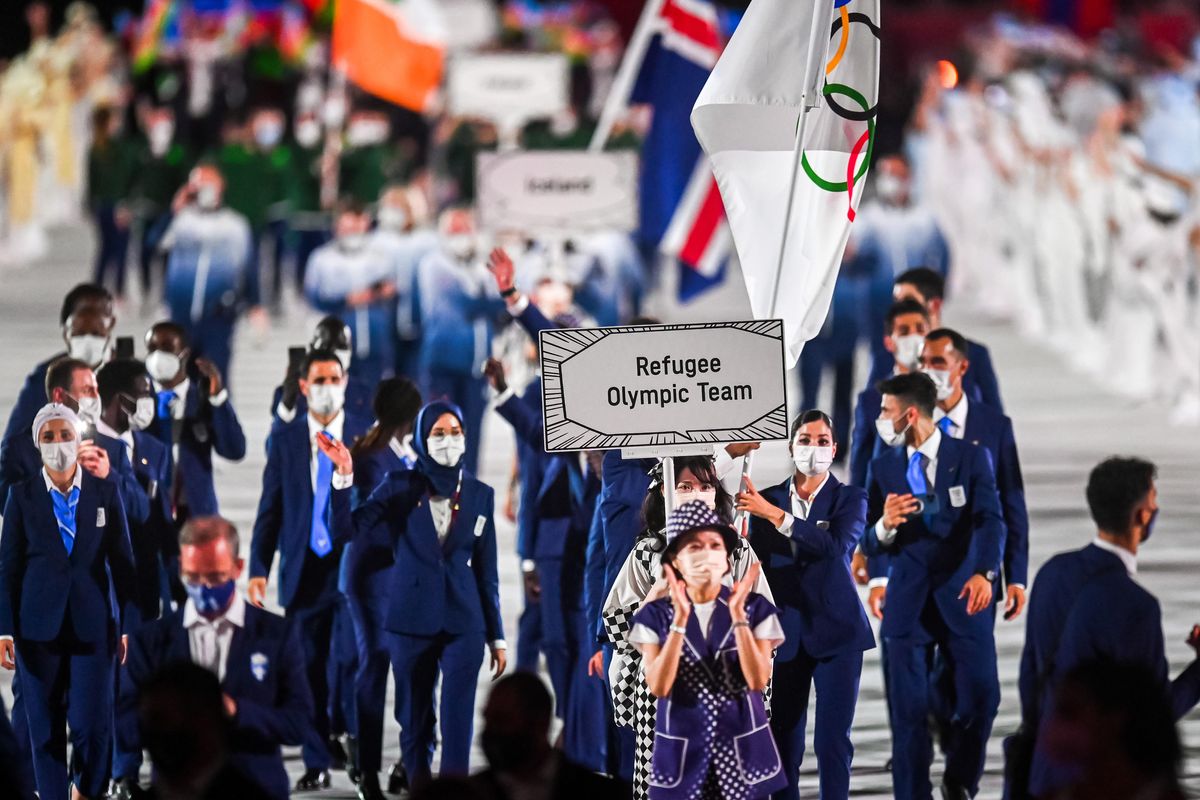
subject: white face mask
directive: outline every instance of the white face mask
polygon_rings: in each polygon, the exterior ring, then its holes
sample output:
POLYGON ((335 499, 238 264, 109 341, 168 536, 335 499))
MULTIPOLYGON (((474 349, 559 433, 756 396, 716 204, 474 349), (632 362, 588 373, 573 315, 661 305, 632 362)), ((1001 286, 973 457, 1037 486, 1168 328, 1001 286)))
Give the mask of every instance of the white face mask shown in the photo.
POLYGON ((685 492, 677 490, 675 494, 675 503, 677 508, 689 502, 696 500, 703 502, 711 510, 716 510, 716 492, 714 488, 709 490, 693 490, 685 492))
POLYGON ((79 407, 77 414, 81 421, 91 426, 95 426, 100 418, 101 410, 101 400, 97 397, 83 397, 76 400, 79 407))
POLYGON ((295 130, 295 136, 298 144, 306 148, 312 148, 319 142, 321 135, 321 126, 316 120, 310 119, 297 123, 295 130))
POLYGON ((156 414, 156 399, 153 397, 141 397, 136 399, 135 409, 133 413, 129 415, 129 422, 131 429, 139 431, 146 430, 154 421, 156 414))
POLYGON ((453 467, 457 465, 465 452, 465 437, 461 434, 437 437, 431 436, 427 441, 427 449, 432 459, 438 464, 445 467, 453 467))
POLYGON ((38 446, 40 451, 42 462, 47 469, 58 472, 64 472, 77 461, 78 441, 73 441, 45 443, 40 441, 38 446))
POLYGON ((216 186, 209 183, 200 185, 196 192, 196 202, 199 207, 205 210, 214 210, 218 207, 220 200, 219 192, 216 186))
POLYGON ((70 357, 84 362, 93 368, 98 367, 105 359, 108 349, 108 338, 94 335, 81 335, 68 337, 68 353, 70 357))
POLYGON ((161 157, 166 153, 170 146, 173 136, 174 131, 173 124, 169 122, 158 122, 151 126, 148 137, 151 153, 157 157, 161 157))
POLYGON ((255 139, 260 148, 267 149, 273 148, 282 140, 283 126, 276 122, 263 122, 255 126, 254 131, 255 139))
POLYGON ((406 210, 402 207, 385 205, 380 208, 377 215, 379 226, 384 229, 400 232, 404 231, 407 227, 409 222, 409 216, 406 210))
POLYGON ((352 350, 348 349, 337 349, 333 351, 341 362, 343 367, 343 372, 348 371, 352 357, 352 350))
POLYGON ((898 202, 900 198, 907 190, 908 186, 906 181, 894 175, 885 173, 878 176, 875 182, 875 188, 880 198, 888 202, 898 202))
POLYGON ((793 446, 793 461, 797 471, 808 477, 814 477, 828 472, 834 460, 834 448, 830 446, 797 445, 793 446))
POLYGON ((388 137, 388 127, 386 123, 381 123, 373 120, 351 122, 347 130, 347 144, 351 147, 359 147, 383 143, 388 137))
POLYGON ((149 353, 145 361, 147 370, 152 378, 159 383, 163 383, 176 377, 180 370, 182 364, 179 356, 168 352, 159 350, 149 353))
POLYGON ((908 425, 898 431, 895 428, 895 424, 893 420, 889 418, 878 418, 875 422, 877 433, 884 444, 890 447, 898 445, 904 440, 904 435, 908 429, 908 425))
POLYGON ((892 338, 896 348, 894 355, 896 362, 909 369, 914 369, 918 365, 925 338, 920 334, 911 334, 892 338))
POLYGON ((310 411, 321 416, 327 416, 338 413, 344 404, 345 394, 345 386, 340 383, 331 383, 327 384, 312 384, 308 385, 307 400, 310 411))
POLYGON ((680 553, 676 559, 676 563, 687 582, 700 584, 720 582, 729 568, 727 554, 721 551, 705 549, 698 551, 687 551, 680 553))
POLYGON ((939 402, 947 400, 954 392, 950 370, 928 369, 921 370, 932 380, 936 388, 936 398, 939 402))
POLYGON ((448 252, 457 259, 461 261, 468 261, 473 257, 476 245, 474 236, 470 234, 450 234, 445 237, 445 246, 448 252))
POLYGON ((348 253, 358 253, 363 249, 366 243, 366 235, 361 233, 348 233, 337 236, 337 243, 339 248, 348 253))

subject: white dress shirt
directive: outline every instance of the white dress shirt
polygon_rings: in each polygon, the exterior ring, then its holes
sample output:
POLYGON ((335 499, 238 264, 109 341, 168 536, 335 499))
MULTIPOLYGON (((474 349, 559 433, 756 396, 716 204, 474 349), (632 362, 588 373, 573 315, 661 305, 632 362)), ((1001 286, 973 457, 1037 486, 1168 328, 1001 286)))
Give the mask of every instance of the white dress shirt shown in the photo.
MULTIPOLYGON (((184 419, 187 397, 190 386, 190 378, 185 377, 180 383, 170 389, 175 395, 170 405, 172 418, 176 420, 184 419)), ((221 406, 228 400, 228 391, 226 387, 222 387, 221 391, 209 398, 209 403, 216 408, 221 406)), ((154 385, 156 392, 166 390, 164 386, 155 381, 154 385)))
MULTIPOLYGON (((317 435, 323 431, 327 431, 336 440, 343 441, 345 415, 344 408, 332 419, 328 425, 323 426, 309 413, 307 418, 310 442, 310 478, 315 492, 316 486, 317 466, 318 462, 317 457, 320 451, 316 439, 317 435)), ((353 475, 342 475, 335 470, 332 479, 332 488, 338 490, 350 488, 353 484, 353 475)))
POLYGON ((1101 549, 1118 556, 1124 564, 1128 574, 1132 577, 1137 574, 1137 560, 1135 554, 1119 546, 1097 537, 1093 539, 1092 544, 1101 549))
POLYGON ((940 408, 935 408, 934 417, 935 424, 940 422, 942 418, 949 417, 952 423, 948 432, 951 437, 960 441, 964 437, 969 408, 969 402, 965 391, 957 404, 948 411, 944 411, 940 408))
POLYGON ((190 653, 193 663, 208 669, 216 674, 219 680, 223 682, 226 672, 227 662, 234 631, 244 627, 245 602, 239 593, 235 591, 233 599, 228 609, 221 616, 210 619, 199 613, 190 597, 184 604, 183 624, 188 633, 190 653))
POLYGON ((126 450, 126 454, 132 465, 134 462, 134 441, 131 430, 128 430, 124 433, 118 433, 102 420, 98 420, 96 426, 97 431, 102 434, 121 441, 125 444, 126 450))
POLYGON ((789 481, 789 493, 791 513, 785 512, 784 519, 776 529, 782 534, 789 536, 795 519, 807 520, 813 504, 816 498, 823 489, 827 483, 829 476, 827 472, 821 482, 808 500, 801 498, 795 489, 795 480, 789 481))

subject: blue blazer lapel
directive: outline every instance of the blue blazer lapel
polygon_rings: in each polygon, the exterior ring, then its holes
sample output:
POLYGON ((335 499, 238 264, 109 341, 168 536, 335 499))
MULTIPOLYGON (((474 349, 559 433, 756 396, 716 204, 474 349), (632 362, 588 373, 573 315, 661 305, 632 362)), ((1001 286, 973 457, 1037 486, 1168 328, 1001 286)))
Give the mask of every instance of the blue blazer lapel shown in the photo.
MULTIPOLYGON (((99 508, 97 501, 98 492, 95 486, 89 486, 88 476, 84 475, 76 511, 76 534, 72 554, 79 551, 81 546, 91 546, 91 541, 97 534, 102 535, 106 529, 97 528, 99 508)), ((115 524, 115 520, 110 521, 106 519, 104 524, 115 524)))
POLYGON ((30 482, 27 486, 30 502, 30 513, 34 516, 30 528, 53 537, 53 542, 49 549, 56 554, 60 554, 63 559, 67 559, 68 555, 62 541, 53 507, 53 501, 46 489, 39 472, 36 480, 30 482))
POLYGON ((838 489, 841 484, 831 473, 825 484, 814 498, 808 517, 808 521, 814 524, 819 521, 828 521, 831 515, 838 489))
MULTIPOLYGON (((457 545, 456 539, 470 537, 474 538, 474 530, 477 514, 475 513, 476 505, 475 501, 477 497, 475 487, 464 476, 462 491, 459 500, 459 509, 454 518, 454 522, 441 546, 444 553, 451 553, 457 545)), ((450 513, 454 514, 453 507, 450 513)))
POLYGON ((957 484, 959 467, 963 449, 959 441, 943 434, 942 439, 938 452, 938 463, 935 477, 934 490, 939 497, 947 495, 950 487, 957 484))
POLYGON ((902 446, 898 446, 887 451, 880 462, 884 469, 884 475, 880 476, 879 481, 884 490, 884 493, 893 492, 900 494, 907 493, 909 490, 906 472, 907 467, 906 448, 902 446))

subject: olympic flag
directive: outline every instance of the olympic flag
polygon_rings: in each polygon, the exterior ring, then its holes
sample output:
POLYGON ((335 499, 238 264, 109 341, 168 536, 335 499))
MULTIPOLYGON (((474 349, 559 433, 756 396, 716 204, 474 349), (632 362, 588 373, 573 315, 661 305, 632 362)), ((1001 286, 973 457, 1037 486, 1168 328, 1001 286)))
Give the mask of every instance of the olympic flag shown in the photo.
POLYGON ((878 92, 879 0, 753 0, 694 105, 691 120, 698 139, 711 159, 745 278, 752 311, 757 319, 783 318, 789 364, 796 363, 804 343, 821 331, 872 153, 878 92))

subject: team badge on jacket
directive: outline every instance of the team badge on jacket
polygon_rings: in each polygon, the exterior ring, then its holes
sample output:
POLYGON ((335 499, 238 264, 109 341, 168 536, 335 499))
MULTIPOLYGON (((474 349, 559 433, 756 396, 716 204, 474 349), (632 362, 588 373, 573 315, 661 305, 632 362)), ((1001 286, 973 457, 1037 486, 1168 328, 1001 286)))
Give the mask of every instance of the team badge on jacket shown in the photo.
POLYGON ((266 678, 269 661, 266 655, 262 653, 255 653, 251 655, 250 664, 252 674, 259 682, 263 682, 266 678))

